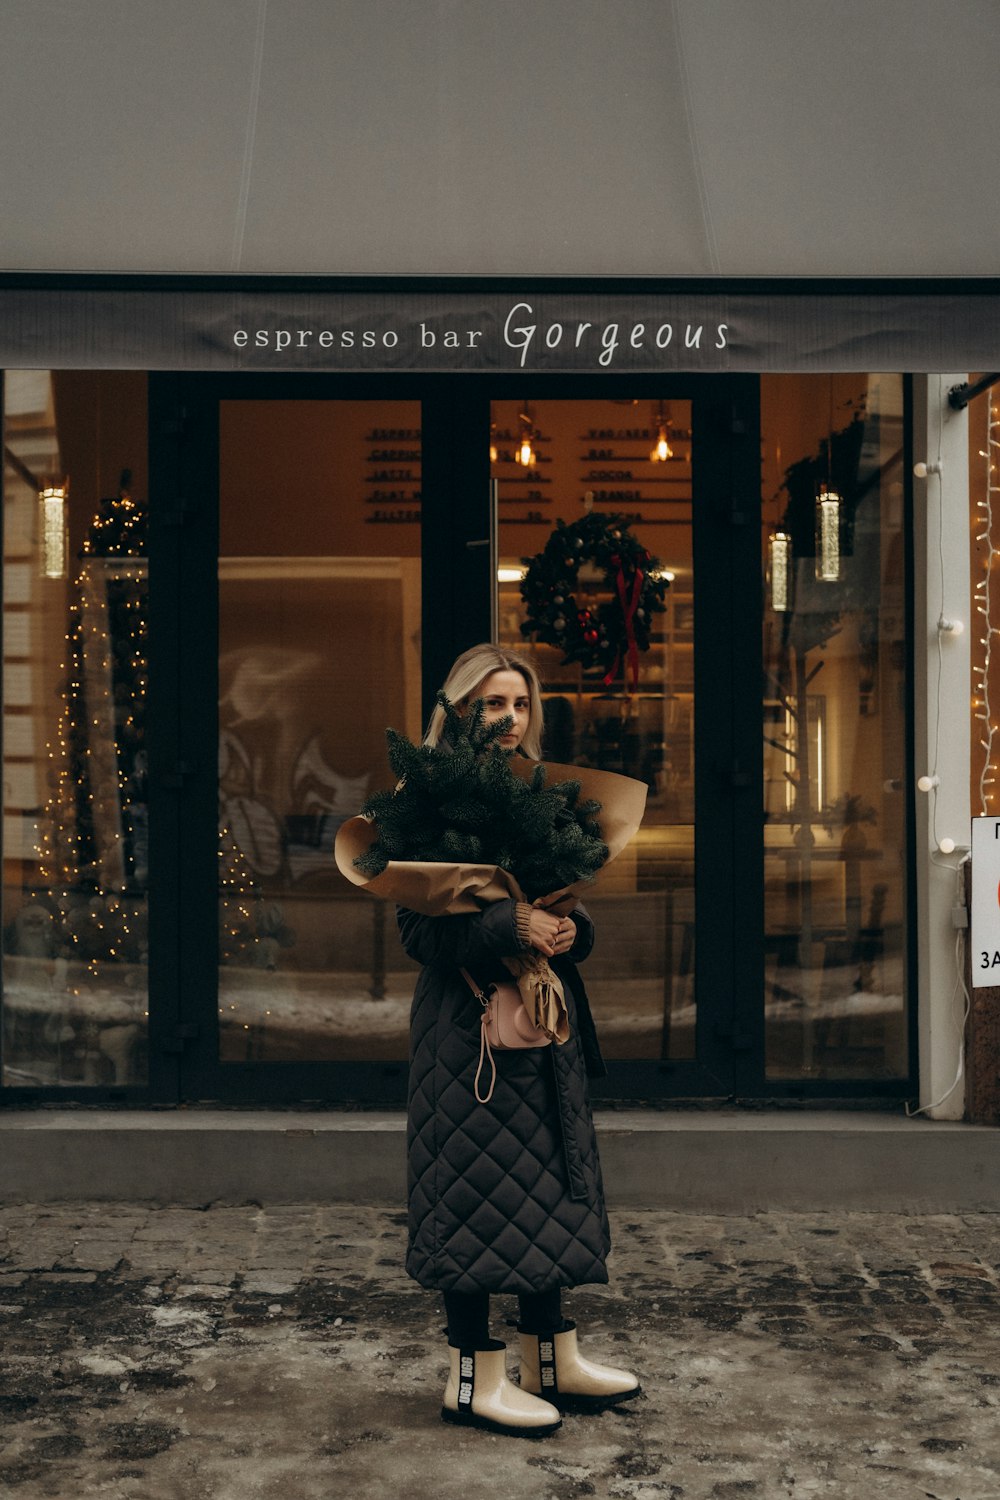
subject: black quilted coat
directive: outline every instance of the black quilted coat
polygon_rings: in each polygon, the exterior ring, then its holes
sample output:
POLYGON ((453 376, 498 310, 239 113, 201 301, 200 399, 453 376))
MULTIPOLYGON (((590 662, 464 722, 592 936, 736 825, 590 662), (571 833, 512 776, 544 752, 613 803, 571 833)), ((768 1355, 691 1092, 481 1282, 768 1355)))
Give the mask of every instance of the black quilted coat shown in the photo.
POLYGON ((458 971, 465 966, 480 985, 511 976, 500 960, 524 951, 516 935, 514 902, 501 899, 477 914, 428 917, 400 908, 396 916, 405 952, 423 965, 412 1004, 408 1141, 409 1239, 406 1269, 421 1285, 443 1291, 537 1293, 557 1287, 607 1281, 605 1258, 611 1245, 586 1077, 605 1073, 588 1002, 573 960, 586 958, 593 944, 593 926, 583 906, 572 911, 578 934, 570 957, 552 961, 565 989, 571 1032, 565 1045, 494 1053, 498 1077, 491 1101, 478 1103, 473 1086, 479 1057, 480 1005, 458 971))

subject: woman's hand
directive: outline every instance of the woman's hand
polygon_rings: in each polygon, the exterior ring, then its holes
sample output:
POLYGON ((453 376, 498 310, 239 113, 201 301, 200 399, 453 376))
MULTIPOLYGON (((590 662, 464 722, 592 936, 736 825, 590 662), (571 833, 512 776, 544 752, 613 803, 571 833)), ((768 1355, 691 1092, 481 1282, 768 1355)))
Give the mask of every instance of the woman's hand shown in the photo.
POLYGON ((570 952, 576 940, 577 930, 575 922, 569 917, 562 917, 560 921, 560 929, 556 942, 555 954, 566 954, 570 952))
POLYGON ((570 917, 559 917, 538 907, 531 907, 528 924, 528 938, 530 945, 545 956, 550 957, 568 953, 572 947, 576 937, 576 925, 570 917))
POLYGON ((561 888, 560 890, 541 896, 534 901, 533 905, 561 917, 569 915, 576 907, 578 903, 578 897, 566 888, 561 888))

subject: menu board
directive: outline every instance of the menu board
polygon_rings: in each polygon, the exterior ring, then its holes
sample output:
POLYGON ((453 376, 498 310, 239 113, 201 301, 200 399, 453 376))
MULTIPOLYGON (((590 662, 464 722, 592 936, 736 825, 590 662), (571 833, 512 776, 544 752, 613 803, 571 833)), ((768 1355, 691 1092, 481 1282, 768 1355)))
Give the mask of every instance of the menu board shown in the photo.
POLYGON ((689 554, 692 493, 690 403, 680 401, 669 406, 652 403, 553 400, 535 403, 495 402, 491 435, 491 472, 497 481, 502 554, 509 558, 532 555, 544 546, 544 532, 554 529, 558 519, 571 524, 588 509, 624 515, 649 548, 668 563, 674 555, 689 554), (526 465, 517 460, 525 437, 531 448, 531 461, 526 465), (662 435, 666 445, 665 457, 651 457, 662 435))
POLYGON ((421 516, 421 430, 413 427, 374 427, 365 432, 366 457, 365 490, 366 524, 389 525, 419 524, 421 516))

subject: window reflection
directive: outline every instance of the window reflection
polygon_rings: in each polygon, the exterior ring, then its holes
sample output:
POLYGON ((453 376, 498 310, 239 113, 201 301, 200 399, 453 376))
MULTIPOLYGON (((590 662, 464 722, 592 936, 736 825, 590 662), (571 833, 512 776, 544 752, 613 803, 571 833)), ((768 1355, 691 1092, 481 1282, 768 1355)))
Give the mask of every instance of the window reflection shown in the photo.
POLYGON ((225 402, 220 412, 221 492, 219 715, 219 973, 220 1043, 222 1060, 405 1059, 413 971, 395 939, 393 910, 348 883, 335 868, 332 845, 341 822, 359 812, 367 794, 386 781, 385 727, 392 725, 420 738, 420 408, 416 402, 225 402))
POLYGON ((763 741, 765 796, 765 990, 768 1075, 778 1078, 899 1078, 908 1072, 905 994, 904 773, 905 761, 902 383, 897 375, 766 376, 761 383, 764 474, 762 561, 765 572, 763 741))
MULTIPOLYGON (((531 655, 543 686, 547 759, 592 766, 645 780, 649 793, 643 825, 626 851, 601 874, 584 899, 596 918, 597 940, 585 976, 601 1018, 602 1047, 609 1058, 693 1058, 695 1053, 694 742, 694 612, 691 402, 683 401, 540 400, 532 403, 497 401, 491 411, 491 463, 498 484, 501 640, 531 655), (628 518, 632 534, 660 561, 669 581, 664 610, 650 620, 649 649, 637 654, 638 682, 623 656, 615 671, 565 660, 565 651, 522 632, 527 617, 520 586, 525 559, 541 552, 560 520, 571 526, 589 512, 628 518), (532 463, 523 463, 525 435, 530 436, 532 463)), ((612 594, 603 570, 588 562, 574 577, 574 607, 598 621, 612 594)))
POLYGON ((145 726, 148 603, 144 456, 146 448, 145 375, 9 371, 5 378, 4 549, 4 924, 3 1074, 6 1085, 136 1085, 146 1078, 148 837, 145 726))

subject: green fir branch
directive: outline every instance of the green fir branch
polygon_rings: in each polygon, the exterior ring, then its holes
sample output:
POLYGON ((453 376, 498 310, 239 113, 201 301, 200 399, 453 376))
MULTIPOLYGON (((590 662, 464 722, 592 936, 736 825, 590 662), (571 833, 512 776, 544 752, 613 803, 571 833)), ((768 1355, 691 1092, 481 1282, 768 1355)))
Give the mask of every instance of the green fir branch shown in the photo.
POLYGON ((378 837, 354 863, 370 879, 382 873, 390 860, 493 864, 513 875, 530 900, 595 876, 608 856, 597 819, 600 804, 590 799, 580 800, 580 781, 549 783, 544 765, 537 766, 528 780, 517 776, 498 740, 512 728, 509 716, 488 724, 484 719, 485 703, 478 699, 466 715, 460 714, 442 693, 437 695, 446 719, 438 746, 416 745, 392 729, 387 730, 389 761, 398 783, 394 792, 376 792, 362 810, 377 826, 378 837))

